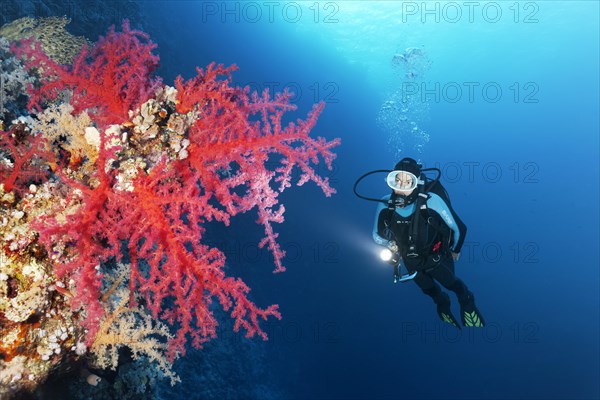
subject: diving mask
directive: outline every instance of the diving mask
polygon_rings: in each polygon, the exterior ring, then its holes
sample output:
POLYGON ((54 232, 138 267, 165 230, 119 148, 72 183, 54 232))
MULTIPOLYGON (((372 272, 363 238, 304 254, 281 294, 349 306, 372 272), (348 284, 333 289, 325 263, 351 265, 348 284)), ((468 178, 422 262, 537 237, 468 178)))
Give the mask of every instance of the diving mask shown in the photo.
POLYGON ((409 172, 400 170, 395 170, 390 172, 387 176, 386 181, 389 187, 395 190, 402 192, 409 192, 414 190, 419 182, 417 177, 413 174, 409 172))

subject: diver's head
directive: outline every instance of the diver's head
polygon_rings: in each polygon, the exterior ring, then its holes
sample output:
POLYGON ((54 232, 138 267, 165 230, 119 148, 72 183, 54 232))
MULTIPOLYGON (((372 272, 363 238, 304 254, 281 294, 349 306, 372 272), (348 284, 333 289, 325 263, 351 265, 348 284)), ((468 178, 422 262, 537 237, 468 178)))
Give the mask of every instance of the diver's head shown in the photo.
POLYGON ((401 160, 395 165, 394 170, 399 170, 411 173, 419 178, 421 174, 422 165, 417 163, 417 161, 408 157, 406 157, 401 160))
POLYGON ((423 183, 420 181, 421 173, 421 165, 417 163, 414 159, 406 157, 400 161, 395 165, 394 170, 389 173, 386 179, 388 186, 393 189, 395 194, 400 198, 404 200, 401 204, 401 207, 412 203, 416 197, 415 188, 416 190, 418 184, 423 183))

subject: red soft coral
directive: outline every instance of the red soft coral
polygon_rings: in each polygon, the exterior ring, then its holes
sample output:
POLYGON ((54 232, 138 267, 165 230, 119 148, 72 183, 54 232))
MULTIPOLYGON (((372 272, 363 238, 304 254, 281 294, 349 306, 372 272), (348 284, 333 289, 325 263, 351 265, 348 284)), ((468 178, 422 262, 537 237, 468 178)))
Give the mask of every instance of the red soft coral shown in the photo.
POLYGON ((197 69, 198 75, 185 83, 179 76, 175 82, 178 89, 178 110, 186 112, 199 107, 202 116, 190 130, 190 152, 196 155, 185 162, 187 171, 196 171, 196 177, 204 186, 212 189, 222 205, 232 215, 257 207, 259 215, 258 222, 265 226, 266 238, 260 243, 261 247, 267 244, 274 255, 278 273, 284 270, 281 260, 285 254, 276 242, 277 235, 273 231, 271 222, 283 222, 284 206, 274 210, 278 194, 270 185, 271 181, 280 182, 279 192, 289 187, 293 168, 298 166, 301 171, 299 186, 310 180, 319 185, 327 197, 336 192, 329 185, 327 180, 318 176, 309 164, 318 162, 321 155, 329 169, 334 156, 329 149, 339 144, 339 139, 328 143, 322 138, 312 139, 309 134, 324 106, 323 102, 315 106, 306 121, 299 120, 296 124, 291 123, 283 129, 281 120, 285 111, 295 110, 295 106, 289 103, 290 97, 289 93, 277 94, 273 100, 266 89, 260 97, 256 92, 249 96, 248 89, 233 88, 229 86, 229 80, 217 80, 218 75, 225 75, 230 78, 230 74, 236 67, 225 68, 221 65, 210 64, 206 70, 197 69), (280 167, 271 172, 267 167, 270 155, 277 155, 280 167), (233 168, 235 173, 225 179, 218 172, 233 168), (232 188, 243 186, 247 189, 243 196, 233 192, 232 188))
POLYGON ((20 46, 13 46, 12 50, 20 56, 25 56, 27 67, 36 67, 42 78, 42 85, 30 93, 29 108, 41 110, 46 101, 56 99, 58 93, 66 89, 72 91, 69 102, 74 108, 74 113, 79 113, 86 109, 95 116, 95 122, 102 127, 116 123, 122 123, 127 120, 129 110, 134 110, 153 95, 161 80, 152 76, 158 65, 159 57, 151 52, 157 47, 144 32, 131 29, 126 19, 123 24, 123 32, 116 32, 112 26, 107 36, 99 39, 90 52, 85 46, 70 66, 59 65, 44 54, 39 43, 27 41, 20 46))
MULTIPOLYGON (((328 196, 334 192, 326 180, 316 174, 312 166, 323 160, 329 168, 335 155, 330 151, 339 141, 328 142, 321 138, 313 139, 309 135, 324 104, 316 105, 306 120, 282 126, 283 113, 294 108, 287 93, 271 97, 266 91, 260 96, 230 85, 230 72, 234 69, 211 65, 205 70, 198 69, 198 76, 186 82, 177 78, 177 111, 194 121, 188 131, 176 133, 187 136, 189 144, 176 160, 164 154, 148 168, 138 170, 130 191, 117 186, 118 166, 108 160, 118 159, 121 149, 107 144, 108 140, 103 130, 94 176, 89 179, 92 184, 77 181, 58 171, 57 175, 70 194, 56 212, 41 218, 35 226, 51 254, 60 243, 64 247, 56 257, 59 277, 71 276, 78 283, 72 306, 85 308, 87 315, 84 324, 89 331, 88 344, 93 340, 103 313, 101 302, 102 276, 96 267, 112 259, 121 260, 127 257, 131 267, 129 283, 132 293, 143 293, 145 304, 155 316, 177 327, 177 334, 171 342, 171 355, 184 351, 188 337, 196 347, 216 336, 217 323, 212 306, 215 299, 235 320, 235 331, 244 328, 248 337, 257 334, 266 339, 259 322, 270 316, 280 317, 276 304, 262 310, 248 298, 249 288, 239 279, 224 275, 225 256, 219 249, 206 244, 205 231, 208 221, 221 221, 227 225, 233 216, 256 208, 259 224, 264 226, 265 236, 260 245, 267 246, 274 256, 276 271, 284 270, 282 259, 285 253, 279 246, 272 224, 283 222, 284 207, 278 204, 278 193, 290 186, 292 170, 297 167, 301 170, 300 185, 312 179, 328 196)), ((37 98, 59 88, 75 91, 71 101, 78 105, 78 110, 94 108, 93 119, 101 125, 123 119, 130 107, 136 107, 147 98, 151 86, 118 84, 100 89, 97 85, 109 78, 95 79, 90 66, 106 65, 111 57, 106 51, 113 51, 122 59, 130 61, 137 58, 153 65, 152 46, 132 45, 140 34, 125 27, 123 34, 110 33, 103 46, 89 54, 91 61, 83 67, 85 57, 80 56, 72 71, 85 71, 81 80, 63 67, 56 74, 69 78, 59 84, 43 87, 37 98), (109 93, 124 93, 117 101, 109 93), (83 93, 75 86, 88 85, 83 93)), ((128 78, 139 81, 146 69, 138 65, 140 71, 128 78)))
POLYGON ((28 189, 29 183, 39 183, 46 180, 49 173, 48 169, 53 162, 54 158, 43 135, 34 135, 29 132, 29 128, 23 123, 15 123, 8 132, 0 131, 0 181, 3 185, 6 192, 11 192, 14 188, 19 194, 28 189))

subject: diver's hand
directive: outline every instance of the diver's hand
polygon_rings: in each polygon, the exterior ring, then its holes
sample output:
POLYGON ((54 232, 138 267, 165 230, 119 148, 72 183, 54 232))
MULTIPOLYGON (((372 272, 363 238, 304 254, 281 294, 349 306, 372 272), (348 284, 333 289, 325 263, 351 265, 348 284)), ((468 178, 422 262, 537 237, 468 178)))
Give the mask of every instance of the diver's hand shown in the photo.
POLYGON ((394 253, 397 253, 399 249, 395 241, 391 241, 388 245, 388 249, 394 253))
POLYGON ((455 262, 459 260, 460 256, 460 252, 456 253, 455 252, 451 252, 452 257, 455 262))

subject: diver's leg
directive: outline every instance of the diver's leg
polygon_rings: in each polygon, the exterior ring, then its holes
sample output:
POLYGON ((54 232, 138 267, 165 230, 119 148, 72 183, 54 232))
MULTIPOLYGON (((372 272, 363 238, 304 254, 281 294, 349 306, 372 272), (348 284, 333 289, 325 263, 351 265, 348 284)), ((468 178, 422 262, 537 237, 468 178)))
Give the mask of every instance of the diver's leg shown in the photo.
POLYGON ((461 279, 457 278, 453 272, 453 261, 450 257, 449 259, 442 260, 438 266, 429 271, 428 274, 443 285, 447 289, 452 291, 457 295, 461 308, 461 318, 463 325, 481 327, 485 325, 483 317, 475 305, 473 293, 469 291, 467 287, 461 279))
POLYGON ((450 305, 450 299, 447 293, 443 292, 437 283, 426 272, 419 271, 413 280, 421 289, 423 293, 431 297, 436 305, 438 315, 442 321, 446 322, 459 328, 460 329, 458 322, 451 312, 450 305))
POLYGON ((452 258, 449 257, 442 259, 439 264, 427 272, 430 276, 442 284, 447 289, 454 292, 457 296, 459 302, 467 299, 469 292, 466 286, 462 280, 456 277, 454 273, 454 264, 452 258))

